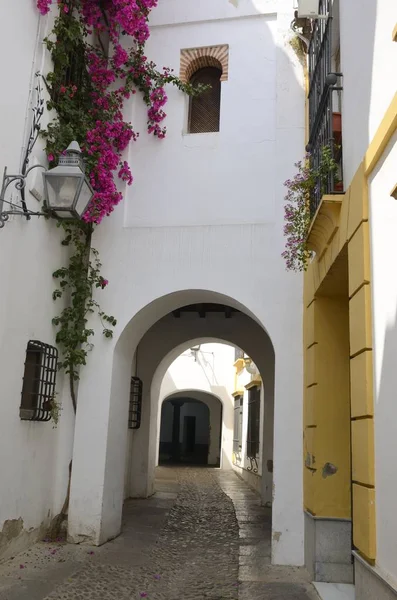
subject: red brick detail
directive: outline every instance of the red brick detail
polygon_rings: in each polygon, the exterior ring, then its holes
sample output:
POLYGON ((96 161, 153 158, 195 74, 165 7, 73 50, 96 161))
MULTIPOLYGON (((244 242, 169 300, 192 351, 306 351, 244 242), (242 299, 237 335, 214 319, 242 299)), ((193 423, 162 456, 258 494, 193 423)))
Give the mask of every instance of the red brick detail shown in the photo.
POLYGON ((210 66, 219 68, 222 72, 221 81, 227 81, 228 77, 229 55, 229 45, 221 45, 219 46, 213 46, 189 49, 184 49, 181 51, 180 68, 180 78, 182 82, 187 83, 196 71, 201 68, 210 66))

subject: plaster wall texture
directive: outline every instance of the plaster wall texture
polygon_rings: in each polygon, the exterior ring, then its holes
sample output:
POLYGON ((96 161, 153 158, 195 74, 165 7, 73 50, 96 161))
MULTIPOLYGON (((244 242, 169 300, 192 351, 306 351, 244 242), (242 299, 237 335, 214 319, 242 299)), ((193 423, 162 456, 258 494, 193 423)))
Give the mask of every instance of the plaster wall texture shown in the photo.
POLYGON ((397 516, 395 510, 395 501, 397 494, 394 457, 397 451, 396 423, 397 411, 395 400, 395 387, 397 383, 397 376, 395 370, 395 359, 397 348, 397 284, 393 257, 397 248, 395 233, 397 225, 397 209, 396 200, 390 196, 390 192, 397 182, 395 165, 397 161, 397 134, 393 135, 369 181, 370 208, 371 256, 372 275, 371 279, 373 311, 374 397, 376 501, 377 566, 397 583, 397 516))
POLYGON ((340 2, 340 24, 341 70, 343 74, 342 111, 342 121, 344 176, 345 190, 349 186, 356 171, 396 91, 395 74, 397 67, 397 44, 392 41, 392 32, 397 19, 397 4, 391 0, 375 0, 367 3, 364 10, 361 0, 352 0, 348 2, 340 2))
MULTIPOLYGON (((63 404, 62 419, 57 429, 53 429, 51 423, 20 421, 19 413, 26 348, 29 340, 37 340, 54 345, 55 331, 50 321, 62 307, 60 301, 56 306, 52 300, 53 271, 64 264, 66 254, 60 243, 63 236, 53 221, 33 217, 30 221, 12 215, 0 233, 0 376, 1 380, 0 467, 1 492, 0 513, 0 560, 22 550, 44 532, 52 517, 59 512, 65 496, 68 473, 67 466, 72 452, 74 416, 69 396, 63 401, 63 380, 61 372, 57 378, 58 401, 63 404)), ((49 58, 41 41, 51 27, 53 15, 41 19, 33 1, 27 3, 19 11, 14 3, 2 3, 0 7, 0 21, 3 25, 1 40, 3 51, 0 57, 0 67, 3 82, 10 84, 10 90, 0 96, 0 173, 7 166, 8 173, 20 173, 32 122, 32 108, 37 104, 37 72, 45 73, 49 68, 49 58)), ((30 210, 40 210, 40 205, 29 191, 34 188, 42 194, 41 170, 37 169, 27 178, 26 201, 30 210)), ((39 163, 47 165, 42 143, 39 139, 30 157, 29 166, 39 163)), ((7 192, 6 200, 19 204, 20 195, 11 185, 7 192)), ((49 116, 45 113, 41 122, 44 128, 49 116)))

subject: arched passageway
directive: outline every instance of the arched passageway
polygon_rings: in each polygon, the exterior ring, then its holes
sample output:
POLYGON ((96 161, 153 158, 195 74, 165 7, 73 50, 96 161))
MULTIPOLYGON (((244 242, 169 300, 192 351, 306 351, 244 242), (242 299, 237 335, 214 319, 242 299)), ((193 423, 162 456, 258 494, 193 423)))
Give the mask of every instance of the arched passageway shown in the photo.
MULTIPOLYGON (((300 408, 291 403, 290 385, 282 369, 276 382, 278 393, 274 416, 276 439, 273 438, 273 422, 276 362, 273 344, 261 321, 243 305, 231 297, 205 290, 185 290, 158 298, 136 313, 107 347, 101 340, 94 351, 97 362, 94 372, 89 364, 81 379, 79 392, 84 401, 79 403, 77 415, 70 505, 69 534, 73 541, 91 540, 100 544, 120 533, 124 497, 148 497, 153 493, 156 462, 160 388, 169 365, 183 350, 203 340, 215 340, 241 347, 256 363, 264 383, 264 402, 267 408, 260 436, 268 442, 261 445, 261 463, 264 467, 261 492, 263 501, 273 497, 273 563, 301 564, 303 553, 303 526, 300 461, 302 444, 300 432, 300 408), (127 430, 131 376, 138 377, 143 383, 140 429, 132 431, 127 430), (273 473, 265 467, 274 463, 273 473)), ((280 363, 289 368, 288 352, 280 346, 280 363)), ((233 424, 227 434, 233 440, 233 424)))

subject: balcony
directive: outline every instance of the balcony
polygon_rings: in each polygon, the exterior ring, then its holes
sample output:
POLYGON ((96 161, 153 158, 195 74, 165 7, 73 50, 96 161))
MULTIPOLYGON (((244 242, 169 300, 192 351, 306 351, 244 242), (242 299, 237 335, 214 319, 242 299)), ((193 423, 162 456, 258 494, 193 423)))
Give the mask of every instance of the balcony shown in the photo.
POLYGON ((323 17, 314 21, 310 45, 308 53, 309 69, 309 141, 306 149, 310 154, 311 167, 318 169, 320 164, 324 147, 328 146, 331 150, 332 156, 338 166, 337 178, 331 172, 327 179, 319 181, 310 200, 310 212, 312 219, 319 206, 323 195, 343 193, 342 144, 342 135, 340 105, 340 98, 342 73, 336 70, 337 65, 334 57, 336 44, 333 38, 334 20, 332 13, 333 0, 320 0, 319 7, 319 13, 323 17))

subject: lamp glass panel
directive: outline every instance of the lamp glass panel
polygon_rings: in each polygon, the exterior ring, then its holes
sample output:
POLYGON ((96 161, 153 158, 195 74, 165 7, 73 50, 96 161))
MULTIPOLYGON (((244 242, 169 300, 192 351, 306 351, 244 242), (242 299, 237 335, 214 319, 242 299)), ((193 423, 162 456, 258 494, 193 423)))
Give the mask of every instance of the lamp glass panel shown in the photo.
POLYGON ((83 215, 93 195, 92 190, 84 178, 82 185, 76 204, 75 209, 80 218, 83 215))
POLYGON ((75 176, 56 175, 56 176, 46 176, 47 186, 48 202, 51 209, 72 207, 74 202, 77 191, 81 181, 81 177, 75 176))

